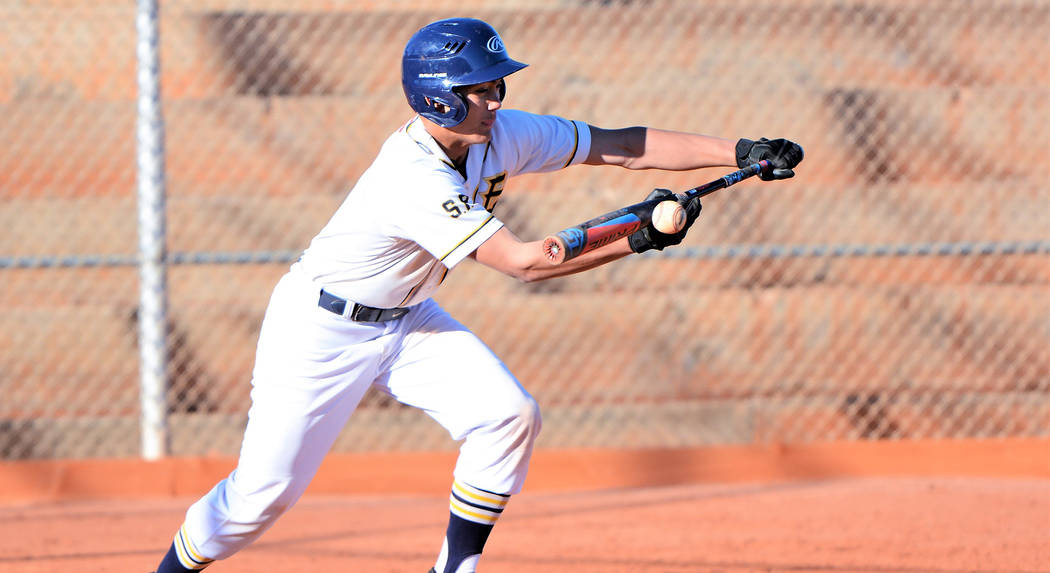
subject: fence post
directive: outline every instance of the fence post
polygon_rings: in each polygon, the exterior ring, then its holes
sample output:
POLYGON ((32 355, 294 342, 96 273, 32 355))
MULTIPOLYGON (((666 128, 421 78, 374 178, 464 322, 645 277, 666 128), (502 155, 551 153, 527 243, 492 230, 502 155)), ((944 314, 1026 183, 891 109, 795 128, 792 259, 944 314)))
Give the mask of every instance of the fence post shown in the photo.
POLYGON ((138 314, 140 359, 141 454, 147 461, 164 457, 168 452, 168 431, 166 421, 166 266, 164 127, 160 99, 159 29, 157 0, 137 0, 136 22, 137 36, 137 86, 137 178, 140 285, 140 305, 138 314))

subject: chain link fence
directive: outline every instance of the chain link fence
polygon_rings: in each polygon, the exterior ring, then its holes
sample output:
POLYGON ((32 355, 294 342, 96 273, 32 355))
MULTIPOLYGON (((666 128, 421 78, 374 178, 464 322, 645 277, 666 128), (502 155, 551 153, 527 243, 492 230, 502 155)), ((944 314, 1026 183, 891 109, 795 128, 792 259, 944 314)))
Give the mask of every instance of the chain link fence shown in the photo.
MULTIPOLYGON (((809 0, 740 2, 604 1, 367 2, 230 0, 166 0, 159 7, 161 82, 166 151, 168 420, 172 455, 235 454, 246 417, 257 332, 272 286, 331 215, 388 134, 411 116, 399 84, 399 53, 412 32, 435 18, 469 15, 487 20, 500 30, 512 56, 532 65, 512 78, 506 105, 614 128, 638 124, 728 137, 790 137, 806 147, 807 158, 791 182, 747 182, 708 198, 699 223, 682 246, 554 281, 527 286, 467 262, 450 274, 438 301, 490 344, 541 403, 546 418, 541 447, 658 447, 805 441, 1046 436, 1050 433, 1050 172, 1050 1, 809 0)), ((126 0, 0 2, 0 429, 0 458, 136 456, 140 450, 136 185, 136 12, 126 0)), ((644 197, 653 186, 684 190, 720 175, 578 167, 510 182, 496 213, 522 238, 533 239, 644 197)), ((368 396, 335 447, 341 451, 454 448, 455 444, 426 416, 376 393, 368 396)))

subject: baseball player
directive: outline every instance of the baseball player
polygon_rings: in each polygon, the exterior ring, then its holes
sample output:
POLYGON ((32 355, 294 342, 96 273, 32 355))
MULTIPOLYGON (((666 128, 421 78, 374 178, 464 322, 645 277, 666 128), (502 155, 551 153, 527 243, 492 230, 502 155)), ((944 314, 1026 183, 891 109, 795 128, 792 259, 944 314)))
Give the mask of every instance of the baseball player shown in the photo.
MULTIPOLYGON (((298 500, 367 389, 374 386, 400 402, 423 410, 462 444, 452 478, 449 523, 431 573, 474 573, 488 535, 511 497, 522 488, 541 421, 537 403, 492 351, 431 298, 451 270, 467 258, 528 283, 591 269, 628 255, 678 244, 702 210, 698 199, 680 199, 687 214, 686 228, 674 235, 657 232, 652 226, 557 266, 546 261, 540 241, 522 241, 493 214, 511 177, 524 173, 550 171, 580 164, 615 165, 631 169, 689 170, 713 166, 743 166, 766 158, 777 168, 768 178, 787 178, 804 155, 800 146, 785 139, 733 140, 640 127, 608 130, 557 117, 503 109, 507 76, 527 66, 510 58, 497 31, 478 19, 454 18, 431 23, 413 34, 403 53, 401 82, 414 116, 392 134, 334 215, 275 287, 262 324, 252 382, 252 403, 236 470, 190 507, 156 573, 198 571, 252 543, 298 500)), ((670 194, 658 189, 650 197, 670 194)))

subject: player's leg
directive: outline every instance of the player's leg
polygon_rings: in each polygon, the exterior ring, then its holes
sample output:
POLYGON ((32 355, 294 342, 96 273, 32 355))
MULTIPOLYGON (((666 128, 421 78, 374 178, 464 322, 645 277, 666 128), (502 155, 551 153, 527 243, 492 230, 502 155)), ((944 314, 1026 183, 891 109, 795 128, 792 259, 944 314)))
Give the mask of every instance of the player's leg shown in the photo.
POLYGON ((357 324, 317 308, 316 292, 293 278, 282 279, 275 291, 260 334, 251 394, 252 403, 236 470, 190 507, 157 573, 172 573, 201 569, 215 560, 227 558, 256 539, 298 500, 375 376, 382 349, 376 337, 385 331, 386 326, 357 324))
POLYGON ((440 423, 457 440, 464 440, 456 466, 450 499, 450 516, 445 539, 435 566, 436 573, 465 573, 474 571, 488 537, 510 496, 520 491, 525 479, 533 445, 541 426, 539 410, 536 402, 483 342, 431 301, 413 311, 413 325, 405 325, 411 330, 403 337, 401 355, 388 366, 388 373, 377 379, 377 385, 405 404, 420 408, 440 423))

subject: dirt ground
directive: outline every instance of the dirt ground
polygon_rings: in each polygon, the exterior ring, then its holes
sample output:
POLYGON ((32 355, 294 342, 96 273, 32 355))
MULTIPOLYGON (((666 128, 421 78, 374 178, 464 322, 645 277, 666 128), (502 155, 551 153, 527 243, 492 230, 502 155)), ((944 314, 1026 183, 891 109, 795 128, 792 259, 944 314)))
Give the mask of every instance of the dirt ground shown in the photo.
MULTIPOLYGON (((485 573, 593 572, 612 573, 789 571, 794 572, 1050 572, 1050 480, 1023 478, 852 478, 769 483, 700 484, 590 491, 522 493, 514 498, 491 537, 479 568, 485 573)), ((207 569, 216 573, 352 571, 424 573, 436 557, 447 517, 447 495, 308 495, 252 547, 207 569)), ((135 499, 40 501, 0 506, 0 570, 9 573, 48 573, 72 571, 149 573, 156 564, 181 521, 190 496, 135 499)))

